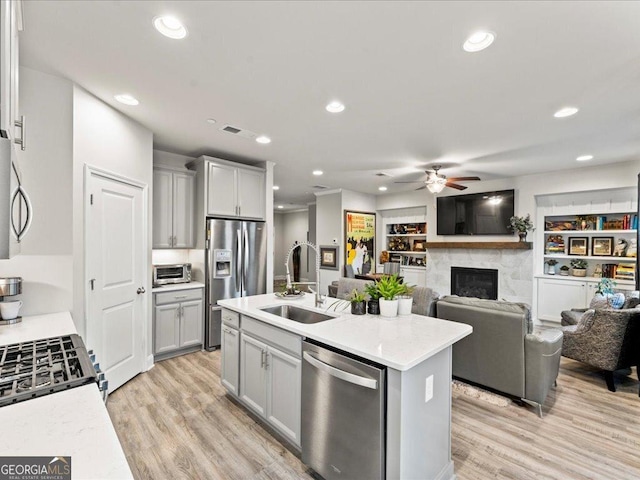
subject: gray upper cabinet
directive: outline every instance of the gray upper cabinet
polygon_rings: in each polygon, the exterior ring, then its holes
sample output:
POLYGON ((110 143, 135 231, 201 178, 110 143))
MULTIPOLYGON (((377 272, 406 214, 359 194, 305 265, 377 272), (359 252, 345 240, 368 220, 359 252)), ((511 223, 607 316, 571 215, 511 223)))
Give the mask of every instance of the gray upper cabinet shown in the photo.
POLYGON ((206 214, 212 216, 247 218, 264 220, 265 216, 265 170, 248 167, 238 167, 225 163, 210 161, 207 164, 207 191, 206 214))
POLYGON ((195 173, 190 171, 177 171, 161 168, 154 168, 153 201, 153 248, 161 249, 176 248, 191 248, 195 246, 194 218, 195 198, 195 173))

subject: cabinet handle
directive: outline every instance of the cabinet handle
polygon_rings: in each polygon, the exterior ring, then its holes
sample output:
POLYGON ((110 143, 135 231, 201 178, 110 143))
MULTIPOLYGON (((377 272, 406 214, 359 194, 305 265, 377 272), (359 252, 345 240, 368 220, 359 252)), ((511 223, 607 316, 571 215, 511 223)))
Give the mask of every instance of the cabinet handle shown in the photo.
POLYGON ((269 356, 270 356, 268 352, 265 352, 265 369, 268 370, 270 365, 269 362, 269 356))
POLYGON ((238 206, 238 216, 241 216, 241 206, 238 206))
POLYGON ((266 352, 265 350, 261 350, 261 368, 265 368, 266 362, 265 358, 266 356, 266 352))
POLYGON ((182 295, 178 296, 174 296, 175 299, 180 299, 187 298, 187 295, 182 295))
POLYGON ((20 138, 15 138, 14 141, 15 143, 20 145, 23 152, 26 148, 26 120, 24 115, 20 116, 20 120, 16 120, 14 123, 15 127, 20 128, 21 132, 20 138))
POLYGON ((177 236, 173 236, 173 246, 177 246, 177 236))
POLYGON ((168 240, 169 246, 173 246, 173 237, 171 236, 169 236, 169 242, 168 240))

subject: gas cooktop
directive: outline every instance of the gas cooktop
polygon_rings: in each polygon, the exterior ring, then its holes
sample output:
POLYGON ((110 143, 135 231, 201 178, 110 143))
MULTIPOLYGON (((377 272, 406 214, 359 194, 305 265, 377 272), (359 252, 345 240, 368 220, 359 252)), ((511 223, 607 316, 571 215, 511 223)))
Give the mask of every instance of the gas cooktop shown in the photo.
POLYGON ((0 407, 12 404, 21 401, 96 382, 97 378, 96 371, 79 335, 70 335, 0 346, 0 407))

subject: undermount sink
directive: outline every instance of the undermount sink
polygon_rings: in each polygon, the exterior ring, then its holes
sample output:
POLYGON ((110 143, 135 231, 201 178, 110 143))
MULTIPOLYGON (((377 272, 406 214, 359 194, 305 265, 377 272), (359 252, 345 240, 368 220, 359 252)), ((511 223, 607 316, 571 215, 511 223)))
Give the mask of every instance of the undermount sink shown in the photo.
POLYGON ((259 310, 297 322, 307 324, 312 324, 321 322, 335 318, 334 316, 329 315, 313 311, 290 305, 279 305, 275 306, 263 308, 259 310))

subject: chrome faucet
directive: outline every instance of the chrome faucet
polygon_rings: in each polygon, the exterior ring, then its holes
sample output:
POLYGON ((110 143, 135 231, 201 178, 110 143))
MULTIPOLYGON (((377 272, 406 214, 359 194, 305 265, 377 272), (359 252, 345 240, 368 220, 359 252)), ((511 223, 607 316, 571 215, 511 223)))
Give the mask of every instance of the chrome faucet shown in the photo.
POLYGON ((303 242, 296 243, 290 248, 286 256, 285 262, 286 272, 286 279, 287 283, 286 286, 288 293, 292 290, 294 284, 299 285, 315 285, 316 291, 311 293, 315 293, 315 307, 322 307, 325 299, 320 293, 320 254, 317 247, 313 243, 306 241, 301 241, 303 242), (316 255, 316 282, 293 282, 292 283, 288 264, 291 253, 297 248, 305 245, 312 248, 316 255))

